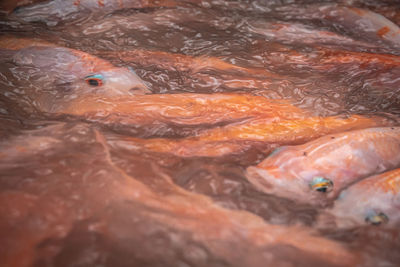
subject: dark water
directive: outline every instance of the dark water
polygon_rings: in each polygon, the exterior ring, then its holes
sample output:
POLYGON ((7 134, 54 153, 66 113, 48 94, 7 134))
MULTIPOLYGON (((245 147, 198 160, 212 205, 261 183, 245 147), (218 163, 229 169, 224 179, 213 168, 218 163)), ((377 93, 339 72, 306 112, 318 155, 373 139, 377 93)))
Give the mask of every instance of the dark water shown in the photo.
MULTIPOLYGON (((194 102, 172 99, 171 94, 194 93, 202 94, 231 93, 260 96, 279 101, 284 99, 310 116, 326 116, 379 115, 386 119, 385 125, 397 125, 400 112, 400 34, 385 38, 374 30, 373 18, 356 16, 343 6, 364 8, 383 15, 393 23, 400 26, 400 4, 396 1, 235 1, 184 1, 168 6, 157 4, 140 8, 93 11, 86 10, 30 21, 3 13, 0 26, 2 36, 40 39, 59 46, 79 50, 106 60, 119 67, 130 67, 145 83, 152 93, 138 98, 139 102, 129 102, 134 96, 121 97, 116 103, 112 98, 101 101, 132 107, 132 112, 105 112, 90 113, 90 101, 68 108, 85 91, 74 90, 54 66, 61 60, 50 53, 45 67, 36 69, 15 61, 10 50, 1 46, 0 85, 0 231, 1 236, 0 257, 5 266, 267 266, 400 266, 398 229, 368 226, 345 230, 332 229, 318 230, 314 228, 320 209, 260 192, 244 178, 245 168, 260 163, 276 146, 303 143, 329 132, 317 133, 289 141, 269 141, 228 138, 210 141, 202 138, 209 133, 223 135, 226 127, 247 122, 258 116, 256 108, 233 103, 241 112, 220 108, 221 103, 213 99, 196 115, 176 112, 193 108, 194 102), (59 107, 55 111, 44 108, 40 101, 59 107), (166 99, 153 98, 151 94, 165 94, 166 99), (155 144, 158 148, 150 149, 148 144, 155 144), (74 112, 80 108, 89 112, 74 112)), ((107 93, 95 91, 95 95, 108 97, 107 93)))

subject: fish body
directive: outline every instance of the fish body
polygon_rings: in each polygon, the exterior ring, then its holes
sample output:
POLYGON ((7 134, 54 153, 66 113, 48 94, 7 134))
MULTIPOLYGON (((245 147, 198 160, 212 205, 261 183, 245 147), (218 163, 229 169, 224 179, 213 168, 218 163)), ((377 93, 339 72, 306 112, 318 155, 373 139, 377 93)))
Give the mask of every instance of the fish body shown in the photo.
POLYGON ((304 118, 309 112, 293 105, 287 101, 279 100, 272 100, 262 96, 239 94, 218 93, 212 94, 181 93, 183 94, 163 94, 141 95, 133 97, 118 96, 110 98, 96 97, 89 96, 85 98, 78 99, 60 112, 80 116, 90 114, 98 115, 102 117, 108 114, 118 114, 120 118, 125 118, 127 123, 150 124, 160 122, 165 122, 177 125, 195 125, 214 124, 224 122, 230 122, 252 118, 261 117, 270 121, 279 120, 284 118, 289 119, 304 118))
POLYGON ((144 139, 129 137, 125 138, 119 137, 113 140, 114 143, 119 143, 123 146, 128 146, 129 144, 152 151, 172 154, 182 157, 192 157, 196 156, 209 157, 214 157, 223 156, 229 154, 238 154, 248 150, 251 147, 275 145, 285 145, 303 143, 326 134, 330 134, 348 130, 360 129, 368 127, 386 126, 391 124, 385 119, 378 117, 367 117, 355 115, 344 118, 338 116, 330 117, 312 117, 284 120, 272 121, 267 118, 250 119, 243 122, 230 124, 222 127, 217 127, 201 132, 197 136, 180 139, 174 139, 158 138, 144 139))
POLYGON ((172 0, 159 1, 151 0, 51 0, 33 5, 21 7, 15 10, 11 16, 11 18, 18 19, 27 22, 35 22, 40 21, 45 23, 50 26, 55 26, 61 21, 63 21, 73 17, 80 13, 83 14, 86 12, 91 13, 91 12, 104 13, 127 8, 140 8, 163 7, 171 7, 176 6, 179 2, 172 0))
POLYGON ((357 45, 363 47, 373 47, 370 43, 358 41, 349 37, 338 34, 332 31, 318 29, 309 25, 299 23, 275 22, 274 23, 265 21, 250 20, 244 25, 242 30, 264 36, 268 39, 277 40, 287 43, 297 43, 313 45, 320 44, 327 44, 349 45, 347 44, 357 45))
POLYGON ((326 19, 330 19, 346 28, 349 27, 351 32, 355 35, 361 36, 360 34, 366 38, 377 41, 377 43, 384 41, 392 44, 399 48, 400 44, 400 28, 395 24, 383 16, 370 10, 353 7, 345 7, 329 8, 323 9, 326 19))
POLYGON ((326 201, 334 198, 348 185, 368 176, 395 168, 400 166, 400 127, 383 127, 350 131, 322 137, 302 145, 294 146, 280 147, 257 166, 247 168, 247 178, 262 191, 280 196, 318 205, 325 205, 326 201))
POLYGON ((323 225, 328 223, 327 219, 331 219, 333 214, 333 219, 335 223, 335 227, 353 227, 367 224, 393 226, 399 226, 400 220, 400 168, 370 177, 358 182, 341 192, 333 207, 319 217, 319 224, 323 225))
POLYGON ((110 62, 80 51, 64 47, 58 46, 36 39, 17 38, 9 36, 0 38, 0 52, 5 55, 5 60, 15 66, 11 69, 13 74, 19 82, 25 81, 25 85, 21 87, 39 110, 50 112, 59 108, 60 103, 64 103, 72 101, 81 95, 92 94, 106 96, 127 95, 142 94, 150 92, 145 84, 134 72, 127 68, 114 66, 110 62), (25 86, 27 84, 31 86, 25 86))
POLYGON ((349 7, 335 4, 312 4, 303 6, 295 5, 289 5, 277 8, 275 11, 280 13, 290 19, 311 20, 319 20, 324 24, 333 29, 341 28, 352 37, 366 41, 373 41, 374 44, 380 44, 385 43, 396 47, 400 47, 400 29, 397 25, 378 13, 365 9, 353 7, 349 7))

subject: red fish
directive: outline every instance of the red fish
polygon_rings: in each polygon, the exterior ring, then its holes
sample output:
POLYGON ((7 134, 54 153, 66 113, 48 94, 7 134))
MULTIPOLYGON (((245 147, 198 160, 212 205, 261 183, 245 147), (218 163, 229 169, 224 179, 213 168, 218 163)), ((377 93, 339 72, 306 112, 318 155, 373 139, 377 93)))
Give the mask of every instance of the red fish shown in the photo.
POLYGON ((4 36, 0 38, 0 51, 6 60, 11 61, 15 66, 13 74, 19 82, 25 82, 21 87, 38 109, 50 112, 65 103, 85 94, 93 94, 105 96, 143 94, 150 92, 145 84, 134 72, 127 68, 117 67, 107 61, 77 50, 58 46, 36 39, 32 39, 18 38, 10 36, 4 36), (36 89, 29 91, 30 87, 41 88, 40 90, 36 89), (26 86, 27 82, 31 86, 26 86))
POLYGON ((248 149, 253 146, 277 144, 282 145, 295 144, 308 141, 326 134, 335 133, 348 130, 361 129, 369 127, 386 126, 390 123, 384 119, 377 117, 366 117, 355 115, 347 118, 335 117, 310 117, 302 119, 272 121, 268 119, 255 119, 212 129, 202 132, 198 136, 181 139, 180 140, 172 139, 153 138, 148 140, 128 137, 127 138, 119 137, 114 141, 118 144, 125 144, 129 143, 153 151, 172 154, 183 157, 192 157, 197 156, 214 157, 234 153, 240 153, 248 149))
POLYGON ((279 148, 257 166, 247 168, 247 178, 262 191, 280 196, 314 204, 325 204, 325 200, 335 198, 345 187, 354 182, 365 177, 400 166, 400 127, 385 127, 381 128, 372 128, 341 133, 333 135, 328 135, 302 145, 296 146, 279 148))
POLYGON ((197 72, 203 70, 210 70, 230 71, 238 73, 266 78, 279 79, 283 79, 284 77, 261 68, 251 68, 238 66, 224 61, 216 57, 204 56, 195 57, 176 53, 171 53, 160 51, 155 51, 139 49, 124 51, 111 51, 101 52, 101 56, 118 57, 125 62, 136 63, 146 66, 150 66, 155 65, 163 69, 186 72, 185 71, 197 72))
POLYGON ((240 94, 206 94, 185 93, 181 94, 163 94, 146 95, 131 97, 112 97, 90 96, 75 99, 74 101, 59 108, 56 112, 89 117, 107 119, 110 114, 114 114, 126 123, 152 124, 159 122, 164 122, 183 125, 213 124, 226 121, 227 122, 242 120, 250 118, 262 117, 271 121, 273 120, 302 118, 307 116, 308 112, 294 106, 286 101, 278 100, 272 100, 261 96, 257 96, 240 94))
POLYGON ((320 224, 326 224, 328 220, 332 219, 332 214, 335 227, 352 227, 369 224, 376 225, 399 226, 400 220, 400 168, 377 175, 373 176, 358 182, 342 192, 334 203, 334 207, 328 210, 327 213, 323 213, 320 218, 320 224))

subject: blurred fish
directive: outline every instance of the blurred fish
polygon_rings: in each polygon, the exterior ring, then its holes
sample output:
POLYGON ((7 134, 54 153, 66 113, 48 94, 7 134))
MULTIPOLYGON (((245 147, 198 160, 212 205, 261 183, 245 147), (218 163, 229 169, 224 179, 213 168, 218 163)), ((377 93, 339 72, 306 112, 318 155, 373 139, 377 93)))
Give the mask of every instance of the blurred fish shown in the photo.
POLYGON ((318 222, 320 227, 324 227, 333 223, 337 227, 354 227, 367 224, 376 225, 399 226, 400 218, 400 168, 377 175, 373 176, 358 182, 342 192, 334 203, 334 207, 321 214, 318 222))
POLYGON ((262 162, 256 166, 248 167, 247 172, 247 178, 259 189, 264 192, 317 205, 325 205, 326 201, 336 197, 340 191, 353 182, 371 175, 395 168, 400 166, 400 127, 383 127, 358 130, 325 136, 305 144, 296 146, 280 147, 262 162))
POLYGON ((202 132, 195 137, 191 137, 178 140, 161 138, 143 139, 128 137, 108 138, 116 144, 125 147, 129 144, 138 147, 162 153, 169 153, 183 157, 193 157, 197 156, 210 157, 215 157, 244 152, 250 148, 258 146, 264 147, 270 145, 281 145, 296 144, 308 141, 326 134, 336 133, 343 131, 367 128, 368 127, 387 126, 391 122, 379 117, 367 117, 355 115, 344 118, 339 116, 329 117, 310 117, 302 119, 272 121, 268 119, 253 119, 238 123, 215 128, 202 132))
POLYGON ((80 96, 87 94, 92 94, 104 96, 129 95, 142 94, 150 92, 144 83, 134 72, 127 68, 117 67, 107 61, 77 50, 58 46, 36 39, 27 39, 8 36, 4 36, 0 38, 0 52, 3 56, 1 61, 12 64, 11 70, 15 78, 20 82, 25 81, 22 87, 23 92, 23 96, 27 96, 34 105, 40 110, 48 112, 58 109, 60 104, 66 103, 80 96))
POLYGON ((0 2, 0 11, 3 12, 9 13, 13 11, 17 7, 29 5, 34 3, 46 1, 47 0, 3 0, 1 1, 0 2))
POLYGON ((100 55, 102 56, 114 58, 119 57, 123 62, 136 63, 145 66, 156 66, 163 69, 184 72, 190 71, 192 73, 201 71, 214 70, 233 72, 250 76, 256 76, 264 78, 277 79, 288 79, 286 77, 270 72, 263 68, 253 68, 243 67, 226 62, 218 57, 202 56, 195 57, 177 53, 171 53, 160 51, 155 51, 140 49, 134 49, 136 50, 122 51, 100 51, 100 55))
POLYGON ((240 94, 206 94, 184 93, 182 94, 163 94, 145 95, 132 97, 122 96, 110 97, 90 96, 78 98, 56 111, 58 112, 72 115, 83 116, 94 119, 101 119, 104 123, 108 118, 113 124, 119 119, 124 124, 139 124, 143 125, 157 123, 168 123, 178 125, 195 125, 214 124, 222 122, 233 122, 253 118, 261 117, 269 121, 285 119, 305 118, 309 112, 301 109, 284 100, 273 100, 260 96, 240 94), (110 116, 112 114, 119 117, 117 118, 110 116))
POLYGON ((376 44, 380 44, 385 43, 390 44, 396 47, 400 47, 400 28, 395 24, 383 16, 367 9, 353 7, 349 7, 333 4, 315 4, 303 6, 295 5, 289 5, 277 8, 275 11, 287 16, 292 19, 321 20, 322 23, 333 28, 334 29, 338 27, 353 37, 366 41, 372 41, 376 44))
POLYGON ((240 26, 240 31, 249 32, 261 35, 265 37, 269 40, 283 42, 289 44, 293 43, 313 45, 322 44, 346 46, 344 45, 355 45, 368 48, 369 47, 374 47, 373 45, 367 42, 358 41, 352 38, 327 30, 322 30, 319 28, 304 24, 292 22, 271 22, 260 20, 250 20, 241 25, 240 26))
MULTIPOLYGON (((45 2, 33 5, 21 7, 15 10, 10 18, 18 19, 27 22, 41 21, 46 23, 47 25, 52 26, 56 25, 61 21, 65 20, 83 13, 99 12, 104 13, 127 8, 142 8, 165 7, 173 7, 179 4, 181 1, 169 0, 158 1, 156 0, 50 0, 45 2)), ((183 2, 192 1, 197 1, 195 0, 187 0, 183 2)))

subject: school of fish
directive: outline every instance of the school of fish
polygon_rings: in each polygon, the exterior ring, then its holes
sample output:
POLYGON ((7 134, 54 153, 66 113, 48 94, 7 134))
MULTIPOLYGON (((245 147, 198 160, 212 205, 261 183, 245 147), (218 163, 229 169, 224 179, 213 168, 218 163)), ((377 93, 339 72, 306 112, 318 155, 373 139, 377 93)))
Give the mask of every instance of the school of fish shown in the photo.
MULTIPOLYGON (((362 1, 337 1, 333 3, 265 3, 256 0, 251 1, 149 0, 34 0, 30 1, 5 1, 0 4, 0 117, 0 174, 0 234, 4 235, 4 249, 0 249, 0 261, 10 266, 74 266, 169 266, 178 259, 185 258, 174 266, 264 266, 268 264, 282 266, 320 266, 328 259, 327 266, 369 266, 369 258, 344 242, 322 236, 331 230, 338 235, 365 228, 398 231, 400 224, 400 47, 399 8, 392 17, 379 14, 379 3, 370 7, 362 1), (206 25, 217 32, 231 31, 245 39, 252 57, 246 62, 242 53, 246 48, 233 46, 238 56, 230 58, 222 47, 196 53, 184 53, 186 47, 168 49, 169 39, 155 43, 150 37, 152 29, 166 29, 172 41, 196 47, 178 33, 186 26, 196 39, 208 34, 196 32, 197 25, 206 25), (222 202, 225 196, 239 196, 243 192, 270 201, 265 205, 272 210, 280 202, 314 212, 308 224, 280 222, 281 217, 264 220, 262 208, 251 208, 251 200, 236 206, 222 202), (233 179, 226 182, 214 180, 207 185, 200 179, 223 175, 233 179), (84 249, 67 251, 65 258, 60 251, 70 243, 84 249), (336 99, 331 107, 317 102, 325 97, 336 99), (216 12, 232 12, 232 17, 219 18, 216 12), (250 10, 254 16, 240 18, 243 10, 250 10), (97 39, 92 46, 82 48, 81 43, 97 39), (354 71, 354 81, 346 78, 345 73, 354 71), (367 103, 375 100, 376 108, 366 109, 367 103), (141 257, 153 249, 157 252, 147 258, 141 257), (304 258, 285 258, 299 252, 304 258), (110 42, 114 33, 121 45, 110 42), (129 243, 143 245, 137 251, 129 243), (326 90, 332 83, 336 93, 326 90), (357 79, 364 79, 365 83, 358 86, 357 79), (363 99, 359 106, 353 99, 363 99), (377 70, 370 77, 369 69, 377 70), (139 227, 131 231, 131 224, 139 227)), ((221 37, 210 34, 210 43, 221 37)))

